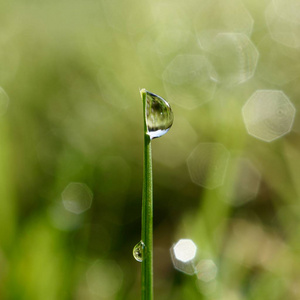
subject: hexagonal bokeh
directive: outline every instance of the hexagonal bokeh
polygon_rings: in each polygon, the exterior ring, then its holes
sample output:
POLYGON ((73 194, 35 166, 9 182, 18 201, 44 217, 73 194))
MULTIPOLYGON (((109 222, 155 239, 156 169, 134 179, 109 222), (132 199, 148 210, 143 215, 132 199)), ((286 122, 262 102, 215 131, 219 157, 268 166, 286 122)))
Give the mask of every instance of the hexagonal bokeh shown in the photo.
POLYGON ((254 22, 253 18, 240 0, 214 0, 210 1, 203 1, 203 7, 200 8, 198 17, 194 20, 196 32, 200 33, 204 30, 208 30, 209 29, 218 31, 244 33, 250 35, 252 31, 254 22))
POLYGON ((76 214, 80 214, 87 210, 91 207, 93 196, 92 192, 86 184, 77 182, 72 182, 67 185, 67 186, 62 193, 62 201, 65 208, 67 210, 71 212, 76 214))
POLYGON ((296 48, 300 48, 300 25, 299 2, 295 0, 273 0, 267 7, 265 13, 266 22, 270 33, 273 39, 277 42, 289 47, 296 48))
POLYGON ((169 64, 164 71, 162 75, 164 82, 165 89, 169 99, 181 106, 188 109, 193 109, 212 99, 215 91, 216 83, 214 80, 216 76, 215 72, 208 60, 203 55, 177 55, 169 64))
POLYGON ((199 261, 196 267, 196 270, 198 279, 204 282, 209 282, 215 279, 217 275, 218 271, 218 269, 216 265, 213 260, 209 259, 204 259, 199 261))
POLYGON ((203 39, 202 43, 200 37, 200 42, 203 46, 204 50, 208 52, 208 56, 217 74, 217 80, 221 83, 231 85, 240 84, 250 79, 254 74, 257 65, 259 54, 257 49, 248 37, 242 33, 230 33, 226 32, 224 33, 216 33, 214 37, 208 40, 203 39))
POLYGON ((177 260, 179 260, 183 262, 186 262, 190 261, 195 258, 195 256, 197 251, 197 247, 192 240, 188 239, 182 239, 178 241, 173 248, 174 254, 177 260))
POLYGON ((5 91, 0 87, 0 116, 4 115, 6 113, 8 106, 9 102, 9 98, 5 91))
POLYGON ((243 117, 246 128, 249 134, 257 138, 267 142, 270 142, 286 134, 291 130, 296 110, 286 95, 281 90, 258 90, 250 97, 243 107, 242 110, 243 117))
POLYGON ((190 155, 187 160, 187 164, 191 179, 194 183, 198 185, 209 189, 213 189, 223 184, 230 154, 228 150, 221 144, 217 143, 201 143, 194 149, 190 155))
POLYGON ((196 256, 197 251, 197 247, 194 242, 190 239, 181 239, 175 244, 174 244, 170 250, 171 254, 171 258, 174 266, 176 269, 189 275, 191 275, 195 274, 196 270, 195 269, 195 264, 194 260, 196 256))

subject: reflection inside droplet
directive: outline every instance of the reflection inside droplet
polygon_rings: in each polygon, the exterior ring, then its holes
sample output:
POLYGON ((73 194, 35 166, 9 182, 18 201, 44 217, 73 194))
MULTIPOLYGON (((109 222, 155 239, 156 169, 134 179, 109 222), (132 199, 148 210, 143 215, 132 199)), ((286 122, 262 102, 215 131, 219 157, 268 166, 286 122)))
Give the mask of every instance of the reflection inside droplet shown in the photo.
POLYGON ((157 138, 165 134, 169 130, 173 123, 173 113, 171 108, 168 102, 161 97, 145 90, 146 89, 142 89, 141 91, 142 98, 145 93, 146 97, 146 113, 145 111, 146 117, 147 133, 151 139, 157 138))
POLYGON ((141 262, 143 261, 145 254, 145 243, 144 245, 143 241, 138 242, 134 247, 133 250, 133 257, 134 257, 136 261, 141 262))

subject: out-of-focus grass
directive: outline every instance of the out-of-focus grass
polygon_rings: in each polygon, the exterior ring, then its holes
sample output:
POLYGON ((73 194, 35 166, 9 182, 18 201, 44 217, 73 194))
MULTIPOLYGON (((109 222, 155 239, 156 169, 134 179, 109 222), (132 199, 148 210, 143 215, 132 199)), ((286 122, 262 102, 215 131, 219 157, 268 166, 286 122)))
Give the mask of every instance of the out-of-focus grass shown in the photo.
MULTIPOLYGON (((65 1, 48 2, 28 1, 2 1, 0 6, 0 85, 11 99, 6 113, 0 118, 0 299, 138 299, 140 295, 140 267, 132 257, 132 248, 140 239, 140 220, 142 177, 143 122, 139 88, 144 87, 168 99, 172 106, 175 118, 174 125, 164 139, 153 141, 154 193, 154 285, 156 299, 299 299, 300 264, 297 231, 300 222, 299 131, 299 115, 297 110, 292 132, 268 144, 247 134, 240 111, 247 99, 258 89, 275 89, 284 91, 295 107, 299 109, 298 66, 300 52, 274 42, 270 37, 263 13, 268 3, 255 1, 245 1, 244 5, 254 19, 254 26, 250 39, 259 51, 259 60, 254 77, 239 85, 217 84, 212 99, 201 106, 190 109, 185 108, 184 101, 169 99, 163 80, 163 72, 176 55, 207 55, 200 49, 197 32, 220 23, 216 16, 222 13, 216 5, 214 15, 204 14, 211 1, 198 2, 191 0, 182 3, 178 1, 65 1), (190 178, 185 160, 199 143, 222 143, 230 153, 229 167, 224 185, 212 190, 195 185, 190 178), (201 258, 213 260, 219 269, 216 281, 207 283, 177 271, 172 266, 169 249, 179 238, 192 238, 197 245, 201 258), (249 160, 262 176, 257 197, 241 206, 233 206, 224 200, 233 199, 237 178, 234 163, 240 157, 249 160), (93 203, 89 210, 78 216, 66 211, 61 201, 61 193, 70 182, 83 182, 93 191, 93 203), (107 282, 101 295, 96 282, 107 282)), ((236 25, 247 29, 240 11, 236 8, 236 25)), ((183 97, 191 94, 191 90, 183 88, 183 97)), ((177 78, 182 72, 179 67, 177 78)))

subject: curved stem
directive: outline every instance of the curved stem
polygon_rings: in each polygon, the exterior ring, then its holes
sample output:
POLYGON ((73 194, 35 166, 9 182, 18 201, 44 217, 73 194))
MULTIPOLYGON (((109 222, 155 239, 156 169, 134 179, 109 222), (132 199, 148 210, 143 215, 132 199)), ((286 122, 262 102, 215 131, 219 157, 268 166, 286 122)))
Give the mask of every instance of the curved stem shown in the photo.
POLYGON ((144 159, 143 182, 142 211, 142 224, 141 229, 142 241, 145 243, 144 256, 142 263, 142 300, 153 300, 153 189, 152 170, 151 139, 147 133, 146 116, 146 93, 143 89, 141 92, 143 102, 144 122, 144 159))

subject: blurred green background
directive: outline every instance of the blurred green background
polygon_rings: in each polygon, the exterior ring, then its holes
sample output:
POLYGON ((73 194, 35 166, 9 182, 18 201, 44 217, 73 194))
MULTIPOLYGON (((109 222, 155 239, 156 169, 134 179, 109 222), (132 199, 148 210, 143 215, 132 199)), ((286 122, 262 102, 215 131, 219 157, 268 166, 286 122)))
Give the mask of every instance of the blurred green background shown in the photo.
POLYGON ((300 161, 299 84, 300 66, 298 1, 195 1, 100 0, 26 1, 17 0, 0 2, 0 140, 0 299, 60 299, 140 299, 140 264, 132 258, 132 248, 140 239, 143 143, 142 105, 138 89, 145 88, 167 99, 173 108, 175 120, 170 132, 153 142, 154 202, 154 281, 155 299, 185 300, 190 299, 300 299, 300 240, 298 234, 300 223, 300 161), (197 260, 212 260, 218 271, 216 276, 203 277, 207 271, 198 266, 198 273, 191 276, 174 269, 169 249, 180 239, 192 239, 198 248, 197 260), (261 115, 255 138, 244 124, 242 108, 254 92, 261 89, 283 91, 292 104, 269 98, 266 106, 258 104, 250 118, 261 115), (276 138, 267 143, 260 134, 266 132, 276 138), (80 203, 74 206, 68 197, 80 203), (291 113, 286 115, 288 105, 291 113))

